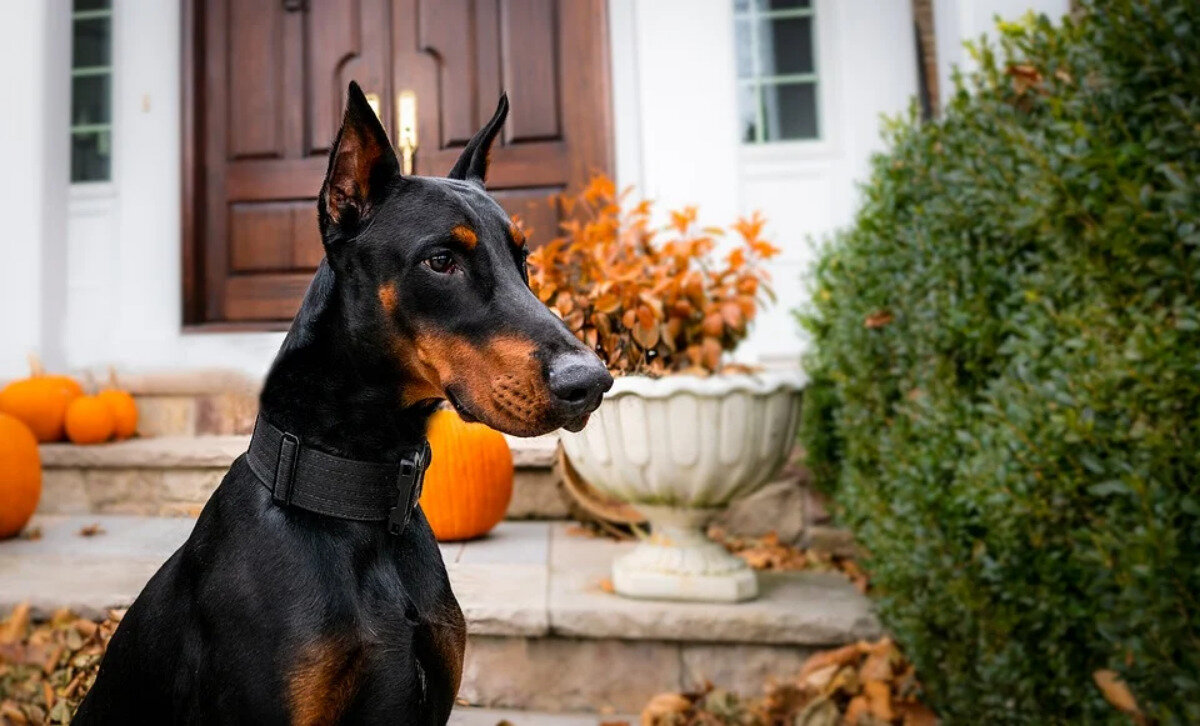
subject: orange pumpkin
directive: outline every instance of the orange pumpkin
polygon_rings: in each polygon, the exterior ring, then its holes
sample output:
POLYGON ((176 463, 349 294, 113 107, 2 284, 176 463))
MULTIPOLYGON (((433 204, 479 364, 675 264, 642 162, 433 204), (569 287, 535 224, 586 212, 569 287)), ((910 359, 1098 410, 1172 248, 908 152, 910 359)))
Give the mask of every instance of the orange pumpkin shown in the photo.
POLYGON ((11 382, 0 391, 0 411, 16 417, 26 424, 39 442, 49 442, 63 440, 65 416, 68 405, 83 393, 79 383, 66 376, 44 374, 36 357, 30 356, 31 375, 27 378, 11 382))
POLYGON ((0 413, 0 539, 11 537, 20 532, 36 509, 41 491, 42 473, 37 440, 26 424, 14 416, 0 413))
POLYGON ((81 396, 73 401, 68 408, 66 414, 65 427, 69 440, 77 444, 92 444, 107 441, 114 435, 116 428, 116 421, 109 404, 98 396, 81 396))
POLYGON ((118 439, 125 439, 130 437, 136 432, 138 420, 138 410, 135 400, 132 395, 125 391, 116 389, 107 389, 98 393, 98 398, 108 405, 114 417, 115 434, 118 439))
POLYGON ((420 504, 438 540, 445 541, 469 539, 485 534, 503 519, 511 498, 514 474, 512 454, 503 435, 482 424, 464 422, 453 410, 439 410, 430 418, 427 433, 432 451, 432 463, 426 472, 420 504))

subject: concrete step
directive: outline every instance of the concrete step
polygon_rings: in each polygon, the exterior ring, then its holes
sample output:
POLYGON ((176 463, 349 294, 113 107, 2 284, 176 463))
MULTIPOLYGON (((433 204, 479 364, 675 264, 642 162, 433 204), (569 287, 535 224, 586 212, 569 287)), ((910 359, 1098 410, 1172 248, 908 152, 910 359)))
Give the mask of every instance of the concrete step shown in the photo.
MULTIPOLYGON (((677 603, 625 600, 602 587, 613 558, 633 545, 573 535, 567 523, 505 522, 481 541, 443 545, 442 552, 457 596, 468 620, 469 640, 460 696, 472 705, 548 712, 637 713, 646 700, 659 692, 692 688, 706 680, 747 695, 759 694, 767 677, 793 674, 812 650, 876 636, 881 630, 867 600, 837 573, 760 573, 761 598, 742 604, 677 603)), ((37 515, 32 526, 41 528, 41 539, 0 541, 0 613, 26 599, 43 618, 64 605, 90 617, 129 604, 160 564, 186 539, 193 523, 188 519, 106 515, 37 515), (84 538, 79 530, 95 522, 104 533, 84 538)))
MULTIPOLYGON (((44 470, 43 491, 38 511, 45 514, 127 514, 161 516, 196 516, 235 459, 248 448, 249 435, 173 435, 130 439, 126 441, 87 446, 62 443, 41 445, 40 450, 44 470)), ((555 519, 567 516, 568 500, 553 466, 558 438, 552 435, 529 439, 508 437, 516 468, 513 496, 506 516, 515 519, 555 519)))

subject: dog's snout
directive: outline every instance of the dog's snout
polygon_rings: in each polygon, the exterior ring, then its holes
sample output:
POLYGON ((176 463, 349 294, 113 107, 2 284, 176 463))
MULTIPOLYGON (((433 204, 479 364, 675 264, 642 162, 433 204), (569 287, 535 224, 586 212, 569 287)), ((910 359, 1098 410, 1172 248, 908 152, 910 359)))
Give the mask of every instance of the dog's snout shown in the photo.
POLYGON ((558 405, 572 415, 580 415, 592 412, 599 404, 602 396, 613 385, 613 379, 599 358, 589 352, 573 352, 560 355, 551 363, 548 373, 550 391, 558 405))

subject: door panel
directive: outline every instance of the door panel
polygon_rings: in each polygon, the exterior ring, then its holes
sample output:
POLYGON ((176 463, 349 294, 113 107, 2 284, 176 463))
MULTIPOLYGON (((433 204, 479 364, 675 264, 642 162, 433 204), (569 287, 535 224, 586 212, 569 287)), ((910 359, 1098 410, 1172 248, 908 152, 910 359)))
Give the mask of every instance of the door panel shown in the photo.
POLYGON ((236 203, 230 206, 230 273, 265 272, 297 269, 314 271, 324 255, 317 224, 316 203, 310 200, 287 202, 274 202, 236 203))
POLYGON ((358 81, 366 93, 379 95, 382 122, 395 139, 396 99, 403 89, 417 93, 419 147, 413 163, 417 174, 444 175, 475 131, 490 117, 502 88, 508 91, 512 108, 504 134, 493 153, 488 185, 506 209, 524 218, 534 245, 555 235, 559 218, 551 196, 583 185, 591 171, 610 171, 610 123, 605 0, 184 0, 185 4, 185 323, 196 325, 236 323, 240 327, 286 328, 322 255, 314 205, 351 79, 358 81))
POLYGON ((504 85, 513 98, 522 100, 522 104, 513 107, 505 128, 505 139, 509 144, 525 142, 561 139, 560 114, 560 100, 556 75, 558 69, 557 48, 559 37, 554 3, 550 0, 530 0, 524 3, 511 0, 503 3, 504 11, 501 15, 501 33, 506 51, 501 56, 504 85))

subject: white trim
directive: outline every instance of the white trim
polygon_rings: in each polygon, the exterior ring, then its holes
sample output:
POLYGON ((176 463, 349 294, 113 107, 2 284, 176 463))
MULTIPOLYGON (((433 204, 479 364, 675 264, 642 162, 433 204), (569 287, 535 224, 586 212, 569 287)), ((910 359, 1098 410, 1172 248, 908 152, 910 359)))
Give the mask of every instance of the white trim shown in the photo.
POLYGON ((609 24, 611 72, 615 174, 619 190, 631 186, 644 190, 645 178, 643 162, 641 113, 642 108, 638 75, 639 65, 637 41, 638 35, 635 0, 609 0, 609 24))
POLYGON ((68 201, 72 203, 95 199, 111 199, 116 197, 118 192, 116 183, 109 181, 82 181, 80 182, 71 182, 68 191, 68 201))
POLYGON ((680 374, 658 377, 639 375, 627 375, 617 376, 612 387, 604 396, 606 402, 629 394, 650 399, 668 398, 680 392, 706 396, 723 396, 736 391, 757 395, 767 395, 783 389, 798 390, 804 388, 808 381, 807 375, 799 368, 784 370, 765 370, 753 373, 721 374, 702 376, 680 374))

